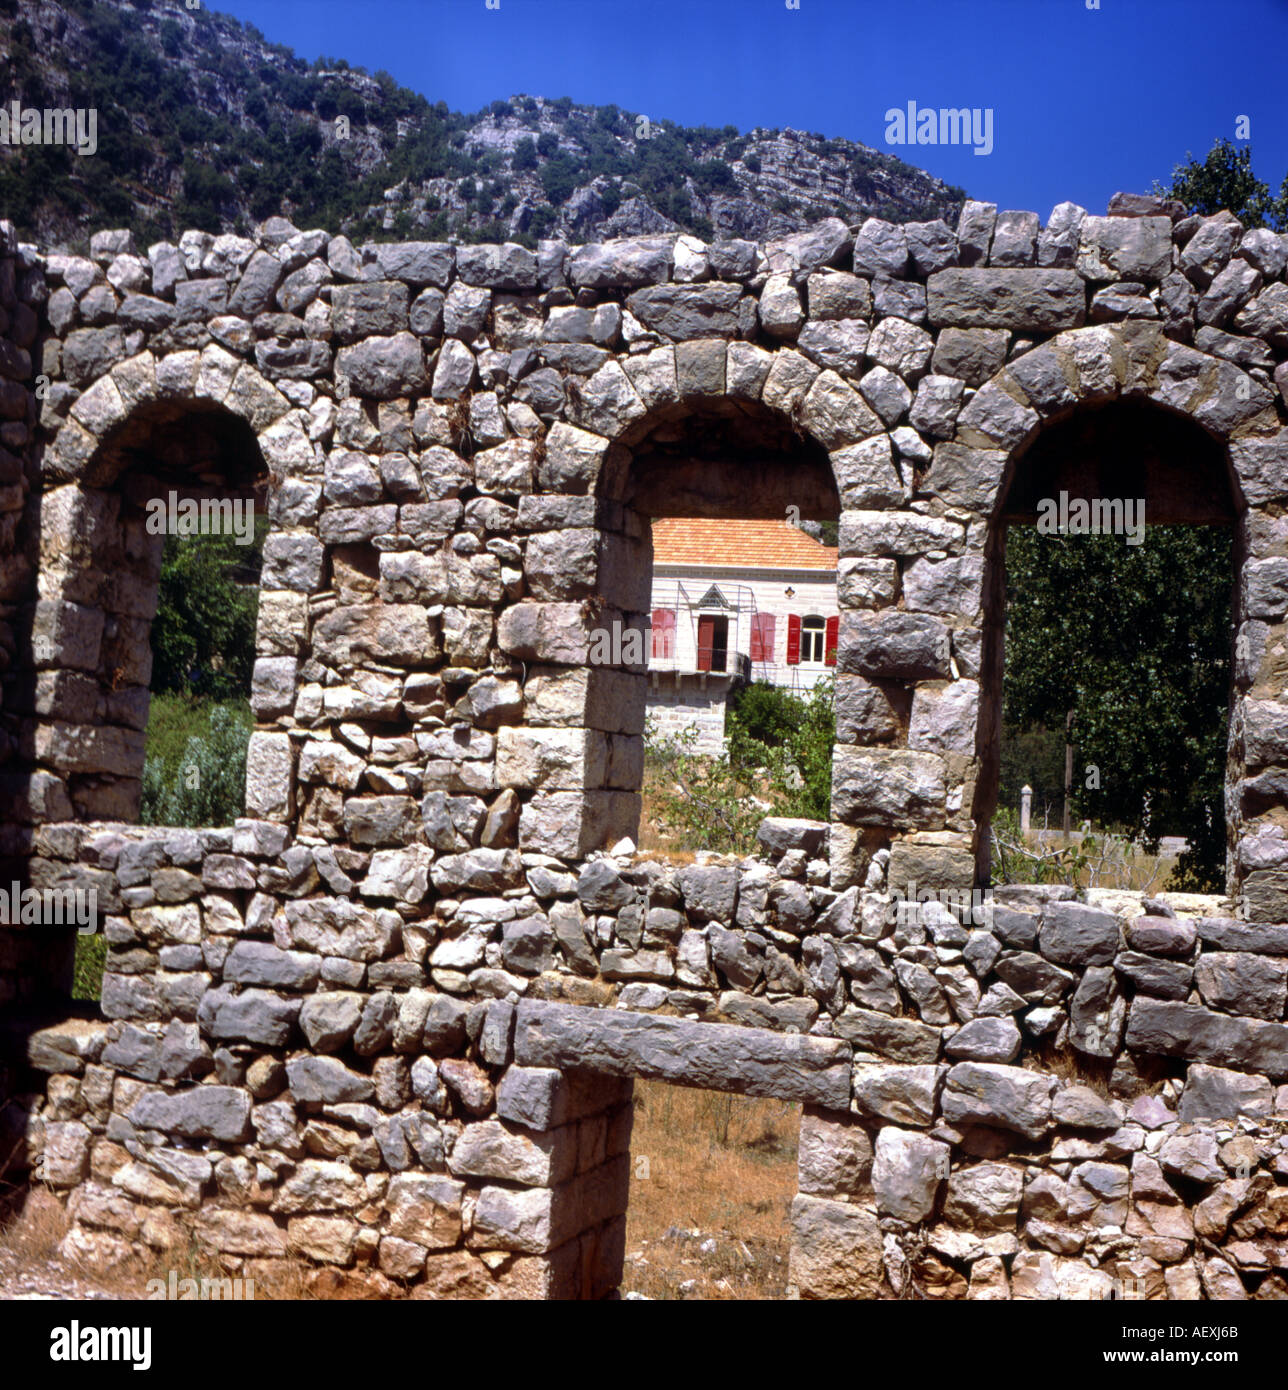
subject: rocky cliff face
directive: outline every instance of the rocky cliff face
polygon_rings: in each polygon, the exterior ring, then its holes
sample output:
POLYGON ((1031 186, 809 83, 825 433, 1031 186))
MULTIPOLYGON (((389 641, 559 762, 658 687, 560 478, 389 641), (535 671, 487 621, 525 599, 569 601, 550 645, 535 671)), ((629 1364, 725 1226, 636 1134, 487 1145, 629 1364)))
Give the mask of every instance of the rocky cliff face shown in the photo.
POLYGON ((97 112, 97 149, 87 156, 60 145, 0 145, 0 211, 43 245, 84 250, 96 225, 128 226, 144 241, 171 238, 181 226, 236 232, 278 212, 305 226, 324 225, 354 234, 534 244, 543 237, 587 240, 688 230, 706 238, 782 236, 831 215, 855 225, 871 214, 897 220, 955 218, 964 194, 891 156, 853 142, 794 131, 687 128, 651 114, 521 95, 469 116, 331 58, 308 64, 252 28, 208 9, 189 10, 178 0, 0 0, 0 50, 8 77, 6 97, 24 108, 66 107, 97 112))

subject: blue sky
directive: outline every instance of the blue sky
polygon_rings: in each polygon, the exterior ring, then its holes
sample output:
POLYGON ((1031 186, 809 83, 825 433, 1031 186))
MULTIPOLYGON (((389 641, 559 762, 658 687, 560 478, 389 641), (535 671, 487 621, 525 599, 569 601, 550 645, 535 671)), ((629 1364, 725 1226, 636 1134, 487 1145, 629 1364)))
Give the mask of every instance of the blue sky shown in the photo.
POLYGON ((1288 167, 1288 0, 1097 0, 983 0, 802 0, 794 11, 781 0, 502 0, 495 11, 476 0, 218 0, 213 7, 253 23, 272 41, 289 44, 301 57, 339 56, 373 71, 384 67, 402 84, 467 112, 520 92, 618 106, 685 124, 792 127, 884 148, 981 198, 1045 215, 1064 198, 1101 212, 1114 190, 1145 191, 1190 152, 1203 156, 1219 134, 1235 138, 1238 117, 1249 118, 1254 168, 1277 191, 1288 167), (980 106, 994 112, 994 150, 983 158, 964 146, 891 147, 885 141, 887 108, 980 106))

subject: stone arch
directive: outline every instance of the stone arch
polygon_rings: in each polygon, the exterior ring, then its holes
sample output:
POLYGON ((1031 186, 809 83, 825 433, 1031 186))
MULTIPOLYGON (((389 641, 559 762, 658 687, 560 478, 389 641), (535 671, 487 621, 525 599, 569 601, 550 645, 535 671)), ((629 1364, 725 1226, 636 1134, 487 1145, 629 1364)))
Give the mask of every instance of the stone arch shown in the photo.
MULTIPOLYGON (((136 569, 149 566, 137 517, 129 522, 140 502, 126 486, 136 454, 161 440, 193 446, 187 458, 215 460, 216 475, 207 473, 196 491, 219 492, 218 472, 237 477, 237 489, 265 498, 274 533, 266 545, 265 588, 291 587, 275 579, 267 557, 284 543, 322 552, 315 530, 321 489, 321 466, 308 435, 309 418, 248 364, 215 346, 157 357, 146 351, 117 364, 80 394, 43 456, 39 516, 41 590, 32 617, 33 683, 33 779, 61 781, 49 818, 135 819, 151 664, 147 636, 156 605, 155 582, 140 581, 136 569)), ((280 624, 260 621, 256 656, 277 656, 283 640, 280 624)))
MULTIPOLYGON (((751 447, 752 440, 737 439, 737 430, 763 422, 806 452, 811 448, 828 459, 836 494, 842 507, 858 505, 852 494, 876 476, 882 477, 890 506, 902 499, 889 441, 880 419, 854 387, 834 370, 824 368, 793 348, 765 349, 748 342, 701 338, 608 363, 574 398, 569 414, 573 422, 604 437, 603 464, 593 480, 593 490, 602 500, 626 502, 634 454, 662 428, 707 420, 730 422, 737 447, 751 447)), ((757 514, 784 515, 779 498, 747 497, 744 492, 738 503, 758 508, 757 514)), ((804 493, 801 517, 808 520, 814 503, 831 501, 804 493)))
MULTIPOLYGON (((498 731, 498 783, 530 795, 519 824, 521 848, 579 856, 637 832, 642 775, 644 686, 647 661, 597 665, 591 652, 599 632, 643 630, 648 622, 651 558, 647 501, 632 490, 635 454, 660 428, 681 431, 696 421, 745 429, 769 421, 800 458, 812 451, 828 466, 799 497, 801 519, 832 519, 840 506, 891 504, 903 499, 888 437, 878 417, 848 382, 789 347, 770 351, 746 342, 704 338, 612 360, 570 393, 568 420, 551 426, 537 469, 537 487, 562 498, 533 498, 530 524, 527 556, 530 599, 503 612, 498 632, 501 649, 528 663, 526 726, 498 731), (569 553, 582 556, 573 582, 543 580, 544 571, 567 573, 569 553)), ((794 495, 776 484, 771 500, 758 506, 743 488, 735 515, 785 515, 794 495)), ((702 515, 694 488, 678 506, 680 514, 702 515)), ((753 445, 745 436, 735 443, 739 452, 753 445)))
MULTIPOLYGON (((979 698, 975 745, 977 778, 972 801, 977 875, 986 876, 988 849, 986 827, 994 808, 1000 731, 1005 527, 1008 517, 1031 510, 1032 496, 1015 497, 1025 467, 1051 438, 1090 413, 1116 411, 1120 423, 1132 418, 1133 408, 1156 413, 1156 430, 1167 442, 1187 450, 1185 467, 1196 471, 1194 494, 1186 498, 1175 485, 1181 473, 1149 460, 1139 473, 1163 503, 1151 518, 1158 521, 1227 522, 1235 525, 1234 626, 1241 635, 1249 624, 1250 569, 1264 553, 1255 522, 1258 509, 1277 486, 1268 484, 1285 439, 1270 388, 1236 364, 1165 338, 1157 324, 1130 322, 1067 331, 1015 358, 986 383, 960 413, 954 439, 936 450, 929 491, 941 501, 975 514, 968 545, 981 572, 979 698)), ((1230 708, 1227 777, 1228 891, 1237 897, 1241 880, 1237 850, 1247 775, 1243 701, 1254 675, 1236 665, 1230 708)))

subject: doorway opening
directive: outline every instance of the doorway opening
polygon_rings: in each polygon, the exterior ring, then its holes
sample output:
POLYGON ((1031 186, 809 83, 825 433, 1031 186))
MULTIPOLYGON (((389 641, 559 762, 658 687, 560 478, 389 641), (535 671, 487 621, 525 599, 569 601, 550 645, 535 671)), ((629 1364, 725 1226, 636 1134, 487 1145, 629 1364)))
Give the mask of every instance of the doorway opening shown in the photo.
POLYGON ((797 1159, 801 1113, 799 1103, 688 1088, 657 1081, 635 1081, 635 1115, 631 1146, 631 1175, 622 1294, 635 1293, 651 1299, 780 1299, 787 1296, 791 1204, 798 1188, 797 1159))

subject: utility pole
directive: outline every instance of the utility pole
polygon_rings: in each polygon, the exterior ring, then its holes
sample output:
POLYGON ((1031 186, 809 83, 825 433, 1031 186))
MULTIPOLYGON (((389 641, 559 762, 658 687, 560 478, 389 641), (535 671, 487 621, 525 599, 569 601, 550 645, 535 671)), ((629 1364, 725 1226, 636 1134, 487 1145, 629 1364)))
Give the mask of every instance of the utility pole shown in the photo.
POLYGON ((1070 834, 1071 796, 1073 769, 1073 745, 1071 739, 1074 716, 1074 710, 1069 710, 1066 720, 1065 767, 1062 827, 1063 836, 1067 840, 1070 834))

